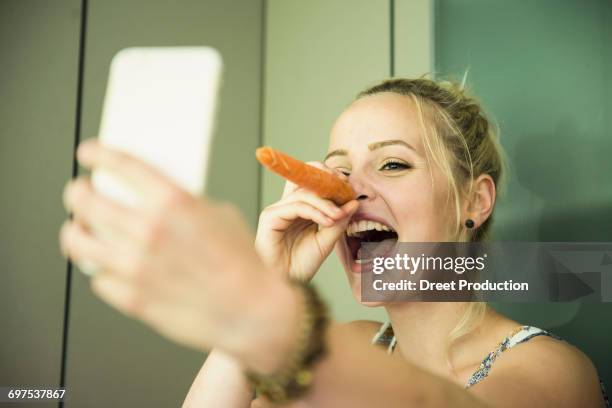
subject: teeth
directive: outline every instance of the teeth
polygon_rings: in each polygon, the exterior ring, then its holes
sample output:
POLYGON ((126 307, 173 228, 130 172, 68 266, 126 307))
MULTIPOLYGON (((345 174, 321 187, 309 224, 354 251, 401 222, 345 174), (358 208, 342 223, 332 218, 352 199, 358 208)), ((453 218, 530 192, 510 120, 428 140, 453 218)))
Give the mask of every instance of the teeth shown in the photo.
POLYGON ((371 230, 384 231, 394 231, 393 229, 381 223, 375 221, 367 220, 359 220, 361 221, 352 222, 348 225, 346 234, 351 237, 355 236, 359 236, 363 232, 371 230))
POLYGON ((359 221, 359 227, 357 231, 359 232, 363 231, 367 231, 368 229, 368 221, 364 220, 360 220, 362 221, 359 221))

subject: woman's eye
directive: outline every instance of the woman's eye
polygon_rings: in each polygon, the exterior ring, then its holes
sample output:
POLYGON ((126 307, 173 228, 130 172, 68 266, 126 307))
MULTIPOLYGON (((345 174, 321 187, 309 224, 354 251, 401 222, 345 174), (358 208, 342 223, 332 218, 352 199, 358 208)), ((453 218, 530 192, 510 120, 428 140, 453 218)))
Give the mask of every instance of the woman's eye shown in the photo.
POLYGON ((336 168, 336 170, 340 172, 344 175, 348 177, 349 175, 350 177, 350 171, 346 169, 342 168, 336 168))
POLYGON ((381 170, 400 170, 409 169, 411 166, 406 163, 401 162, 397 161, 390 161, 386 162, 382 165, 381 170))

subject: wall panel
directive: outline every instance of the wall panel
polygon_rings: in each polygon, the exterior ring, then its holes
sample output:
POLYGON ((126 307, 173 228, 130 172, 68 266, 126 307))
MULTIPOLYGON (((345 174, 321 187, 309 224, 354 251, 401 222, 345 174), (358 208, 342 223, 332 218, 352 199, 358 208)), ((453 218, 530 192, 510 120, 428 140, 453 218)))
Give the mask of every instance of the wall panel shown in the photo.
MULTIPOLYGON (((260 87, 262 2, 249 0, 216 1, 108 0, 91 0, 89 9, 85 69, 83 117, 83 136, 93 137, 98 130, 100 116, 110 61, 114 54, 122 48, 132 46, 212 45, 218 48, 224 58, 225 68, 219 117, 210 175, 210 196, 231 201, 240 206, 253 227, 256 221, 258 193, 258 169, 253 153, 260 136, 260 87)), ((204 354, 183 348, 164 339, 143 324, 127 318, 100 301, 91 293, 86 276, 75 274, 70 328, 67 384, 73 393, 66 407, 179 407, 204 359, 204 354)))
MULTIPOLYGON (((336 0, 332 1, 270 0, 267 6, 264 112, 264 144, 270 145, 306 161, 322 160, 327 150, 329 134, 334 121, 360 90, 388 76, 390 56, 389 0, 336 0)), ((333 254, 324 264, 313 280, 330 302, 333 312, 341 321, 359 318, 384 318, 384 310, 362 308, 352 297, 342 267, 333 254)), ((279 200, 284 182, 277 176, 265 171, 263 175, 262 207, 279 200)))
MULTIPOLYGON (((609 158, 612 147, 610 91, 612 87, 610 64, 612 56, 612 2, 605 0, 579 2, 571 0, 546 0, 513 2, 482 0, 438 0, 436 20, 436 69, 445 76, 460 78, 466 69, 470 69, 468 84, 482 99, 486 108, 493 113, 501 128, 501 140, 510 161, 507 189, 498 202, 493 232, 496 240, 609 242, 612 237, 612 185, 609 180, 612 164, 609 158)), ((519 321, 549 328, 578 346, 593 359, 607 383, 612 382, 612 361, 608 350, 612 324, 612 304, 582 304, 574 302, 562 304, 496 305, 519 321)))
MULTIPOLYGON (((0 290, 0 386, 59 386, 60 373, 67 262, 61 256, 57 239, 60 227, 66 215, 61 202, 61 191, 72 171, 72 149, 74 138, 77 77, 80 0, 57 0, 52 2, 32 0, 2 0, 0 4, 0 122, 0 290)), ((58 403, 39 403, 40 407, 56 407, 58 403)))

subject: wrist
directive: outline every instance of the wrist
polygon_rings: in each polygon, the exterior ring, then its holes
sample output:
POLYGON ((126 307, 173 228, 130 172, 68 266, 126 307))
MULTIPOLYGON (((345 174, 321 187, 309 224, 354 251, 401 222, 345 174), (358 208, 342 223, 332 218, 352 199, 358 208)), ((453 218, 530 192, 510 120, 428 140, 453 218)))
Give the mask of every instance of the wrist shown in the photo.
POLYGON ((285 279, 280 279, 277 288, 271 290, 270 294, 262 306, 263 311, 261 317, 262 324, 254 343, 250 364, 245 365, 247 369, 263 374, 277 372, 284 364, 288 355, 292 353, 295 345, 296 335, 300 327, 300 322, 303 311, 301 305, 303 301, 303 295, 285 279))
POLYGON ((298 329, 300 313, 301 294, 290 285, 285 279, 271 279, 271 283, 264 292, 259 292, 249 301, 239 328, 233 331, 234 335, 228 336, 223 348, 238 359, 245 369, 264 374, 275 372, 282 366, 285 357, 290 353, 295 341, 295 333, 298 329))

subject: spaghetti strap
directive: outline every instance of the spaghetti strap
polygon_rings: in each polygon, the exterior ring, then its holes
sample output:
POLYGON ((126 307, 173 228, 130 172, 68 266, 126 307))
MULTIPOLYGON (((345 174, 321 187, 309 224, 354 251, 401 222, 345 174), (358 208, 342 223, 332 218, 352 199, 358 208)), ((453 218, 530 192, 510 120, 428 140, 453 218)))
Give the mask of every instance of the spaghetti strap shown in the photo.
MULTIPOLYGON (((553 338, 557 340, 564 341, 561 337, 539 328, 531 326, 521 326, 502 341, 498 347, 487 355, 476 372, 470 377, 465 387, 466 389, 481 381, 487 377, 492 365, 502 352, 519 344, 524 343, 535 337, 542 335, 553 338)), ((601 377, 598 378, 602 395, 606 408, 610 408, 611 404, 601 377)))
POLYGON ((381 327, 372 339, 371 344, 387 346, 387 353, 390 354, 393 352, 396 344, 396 339, 389 320, 381 325, 381 327))
MULTIPOLYGON (((500 355, 505 351, 517 345, 528 341, 535 337, 543 335, 549 337, 562 341, 566 341, 560 337, 545 330, 536 327, 526 326, 519 326, 503 339, 501 343, 484 358, 479 367, 470 377, 465 386, 465 390, 481 381, 488 376, 490 370, 493 364, 500 355)), ((396 340, 391 323, 388 321, 383 323, 378 331, 372 339, 371 343, 377 345, 387 347, 387 353, 390 354, 394 351, 396 344, 396 340)), ((605 403, 605 407, 612 408, 606 391, 603 382, 599 376, 599 381, 602 394, 605 403)))
POLYGON ((478 383, 488 376, 490 370, 493 364, 500 355, 505 351, 519 344, 527 341, 539 335, 544 335, 548 333, 541 329, 530 326, 519 326, 503 339, 496 348, 489 353, 482 361, 479 368, 471 375, 464 388, 468 388, 478 383))

